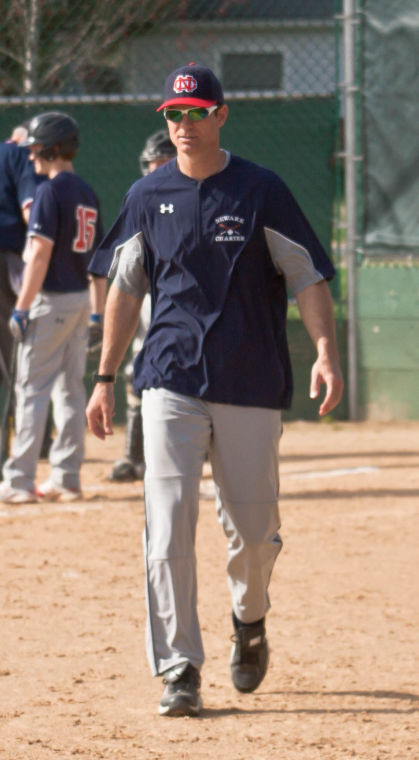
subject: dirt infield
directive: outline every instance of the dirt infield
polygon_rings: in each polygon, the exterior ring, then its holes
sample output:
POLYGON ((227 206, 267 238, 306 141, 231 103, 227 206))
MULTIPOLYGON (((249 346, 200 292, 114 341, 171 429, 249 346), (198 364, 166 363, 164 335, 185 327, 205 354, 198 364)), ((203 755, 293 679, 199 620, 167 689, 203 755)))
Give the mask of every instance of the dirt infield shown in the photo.
MULTIPOLYGON (((141 542, 143 507, 138 484, 114 485, 105 481, 113 461, 124 449, 121 429, 105 445, 87 437, 87 459, 83 469, 84 502, 71 505, 50 504, 0 508, 2 559, 1 585, 0 760, 98 760, 102 758, 120 760, 324 760, 402 760, 419 758, 418 601, 417 579, 419 523, 419 424, 292 423, 287 424, 281 445, 281 506, 284 546, 272 579, 268 632, 272 652, 269 673, 257 693, 239 696, 229 678, 230 602, 225 579, 226 544, 214 512, 210 471, 201 482, 202 501, 198 532, 198 554, 200 615, 207 659, 202 672, 204 709, 200 719, 159 718, 156 711, 162 684, 150 676, 144 654, 144 577, 141 542)), ((40 479, 47 465, 40 464, 40 479)))

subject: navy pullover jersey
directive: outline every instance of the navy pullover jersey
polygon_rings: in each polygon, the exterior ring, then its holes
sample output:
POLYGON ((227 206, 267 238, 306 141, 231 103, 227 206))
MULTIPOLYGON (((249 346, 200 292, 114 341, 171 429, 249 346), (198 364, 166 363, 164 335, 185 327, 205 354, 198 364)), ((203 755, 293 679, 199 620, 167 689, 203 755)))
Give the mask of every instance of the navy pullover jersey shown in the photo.
POLYGON ((20 254, 24 247, 26 232, 26 226, 22 217, 22 209, 33 201, 38 184, 46 178, 35 175, 32 163, 29 159, 29 153, 27 149, 18 147, 15 143, 0 143, 0 250, 14 252, 20 254))
POLYGON ((274 264, 266 235, 276 236, 285 251, 299 252, 308 260, 314 275, 308 284, 333 277, 334 268, 289 190, 275 173, 233 155, 227 166, 219 173, 199 182, 182 174, 174 160, 134 184, 126 195, 119 217, 95 253, 89 269, 96 274, 107 275, 117 248, 141 233, 141 257, 148 280, 152 299, 152 321, 142 349, 135 362, 134 388, 138 392, 153 386, 214 402, 270 408, 289 408, 292 395, 292 376, 286 336, 287 295, 285 278, 274 264))
POLYGON ((86 182, 74 173, 63 171, 54 178, 43 183, 38 189, 31 209, 27 235, 44 237, 53 242, 52 255, 42 289, 46 291, 59 292, 74 292, 85 290, 88 286, 87 268, 93 251, 103 234, 98 200, 94 192, 86 182))

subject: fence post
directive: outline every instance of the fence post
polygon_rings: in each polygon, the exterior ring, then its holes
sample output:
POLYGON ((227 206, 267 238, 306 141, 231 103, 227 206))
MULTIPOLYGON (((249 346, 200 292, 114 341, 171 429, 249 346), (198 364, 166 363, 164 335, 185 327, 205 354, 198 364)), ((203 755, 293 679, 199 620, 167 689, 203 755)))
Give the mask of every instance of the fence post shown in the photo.
POLYGON ((344 54, 344 99, 345 107, 344 130, 346 222, 346 250, 347 284, 348 364, 348 387, 349 419, 356 420, 358 416, 358 378, 356 316, 356 254, 357 218, 356 119, 356 66, 355 62, 356 12, 357 0, 344 0, 343 28, 344 54))

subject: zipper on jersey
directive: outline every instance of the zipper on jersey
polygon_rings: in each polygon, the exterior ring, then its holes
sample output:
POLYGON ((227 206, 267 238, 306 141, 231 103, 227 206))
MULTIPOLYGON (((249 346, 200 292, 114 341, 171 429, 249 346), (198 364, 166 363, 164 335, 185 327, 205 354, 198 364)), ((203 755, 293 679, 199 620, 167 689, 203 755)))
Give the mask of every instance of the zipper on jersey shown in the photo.
POLYGON ((195 219, 196 235, 197 244, 200 245, 202 238, 202 213, 201 215, 202 202, 201 195, 203 182, 198 180, 196 188, 197 189, 196 210, 196 215, 195 219))

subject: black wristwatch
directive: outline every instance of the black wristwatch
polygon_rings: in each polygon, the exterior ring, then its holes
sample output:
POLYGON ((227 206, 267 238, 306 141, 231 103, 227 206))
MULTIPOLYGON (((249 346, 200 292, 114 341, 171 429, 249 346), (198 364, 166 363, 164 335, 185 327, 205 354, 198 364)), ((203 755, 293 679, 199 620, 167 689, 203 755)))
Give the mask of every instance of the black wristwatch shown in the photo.
POLYGON ((93 384, 100 383, 115 383, 116 379, 114 374, 99 374, 96 370, 92 375, 93 384))

